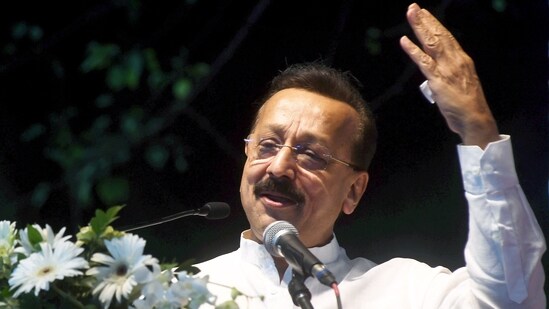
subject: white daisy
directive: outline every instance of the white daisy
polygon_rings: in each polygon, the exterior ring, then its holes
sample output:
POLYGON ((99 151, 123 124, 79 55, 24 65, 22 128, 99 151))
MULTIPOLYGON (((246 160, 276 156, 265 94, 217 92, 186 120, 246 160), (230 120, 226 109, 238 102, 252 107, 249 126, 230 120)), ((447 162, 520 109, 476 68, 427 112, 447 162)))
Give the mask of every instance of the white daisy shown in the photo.
POLYGON ((3 263, 7 265, 11 265, 16 262, 16 257, 14 253, 15 241, 16 232, 15 231, 15 222, 13 223, 3 220, 5 221, 0 221, 0 257, 3 263))
POLYGON ((89 267, 86 260, 77 256, 84 250, 71 242, 62 242, 57 244, 55 250, 49 243, 40 243, 41 251, 33 253, 27 258, 20 261, 9 280, 10 291, 18 287, 13 296, 16 297, 22 293, 30 292, 34 287, 34 294, 37 296, 40 290, 49 290, 49 284, 55 280, 81 275, 83 273, 78 269, 84 269, 89 267))
POLYGON ((150 271, 147 266, 158 265, 158 260, 148 255, 142 255, 146 241, 134 234, 126 234, 123 237, 104 242, 110 255, 99 253, 95 253, 90 260, 106 266, 93 267, 87 271, 86 275, 95 275, 99 282, 92 294, 99 294, 99 300, 103 303, 105 308, 108 308, 115 295, 117 301, 121 302, 122 298, 127 299, 135 286, 150 280, 150 271))
POLYGON ((151 275, 151 280, 148 280, 141 289, 142 296, 138 299, 134 301, 131 308, 140 309, 148 309, 152 308, 161 309, 176 309, 180 308, 180 303, 177 301, 170 300, 167 295, 170 284, 178 280, 174 277, 175 272, 171 269, 161 271, 160 265, 153 265, 153 269, 151 275))
POLYGON ((195 309, 204 303, 215 304, 215 296, 208 291, 207 285, 209 278, 208 276, 202 277, 194 277, 189 275, 185 272, 180 272, 178 275, 178 281, 172 284, 168 292, 168 298, 172 303, 177 302, 179 303, 181 308, 186 306, 191 309, 195 309))
MULTIPOLYGON (((72 236, 63 236, 66 229, 64 226, 56 235, 50 226, 46 223, 46 228, 42 228, 37 224, 33 224, 32 227, 37 230, 40 234, 42 240, 39 244, 45 243, 49 244, 52 249, 55 249, 58 244, 65 242, 72 236)), ((26 228, 19 231, 19 242, 22 246, 15 249, 16 252, 24 254, 25 256, 29 256, 31 253, 39 251, 33 246, 28 235, 28 228, 26 228)))

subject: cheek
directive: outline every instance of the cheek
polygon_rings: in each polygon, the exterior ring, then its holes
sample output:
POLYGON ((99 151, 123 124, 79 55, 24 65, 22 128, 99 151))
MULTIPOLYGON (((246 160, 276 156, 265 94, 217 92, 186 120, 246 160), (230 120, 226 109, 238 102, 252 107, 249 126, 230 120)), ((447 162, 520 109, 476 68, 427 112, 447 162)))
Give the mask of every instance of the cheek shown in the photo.
POLYGON ((325 184, 321 181, 322 180, 312 178, 314 179, 308 178, 310 179, 303 179, 301 182, 302 186, 301 187, 306 191, 306 195, 308 196, 311 201, 318 200, 322 200, 325 196, 327 192, 325 184))
POLYGON ((341 211, 342 205, 345 195, 344 185, 342 180, 332 181, 325 179, 315 178, 317 179, 308 179, 306 184, 304 187, 308 188, 307 193, 313 207, 312 211, 324 214, 329 213, 338 213, 341 211))
POLYGON ((265 168, 261 168, 260 166, 250 166, 248 161, 243 170, 240 187, 240 194, 243 202, 249 201, 247 200, 252 197, 253 193, 253 188, 254 184, 258 182, 262 178, 265 173, 265 168))
POLYGON ((305 175, 301 175, 301 177, 298 177, 296 185, 302 193, 304 193, 306 197, 306 204, 310 206, 302 210, 306 213, 303 213, 304 216, 313 216, 317 213, 321 212, 326 206, 327 199, 329 198, 329 193, 327 189, 326 185, 323 179, 317 176, 305 175))
POLYGON ((252 165, 247 161, 243 170, 241 182, 241 188, 247 185, 252 185, 262 179, 266 172, 266 168, 262 165, 252 165))

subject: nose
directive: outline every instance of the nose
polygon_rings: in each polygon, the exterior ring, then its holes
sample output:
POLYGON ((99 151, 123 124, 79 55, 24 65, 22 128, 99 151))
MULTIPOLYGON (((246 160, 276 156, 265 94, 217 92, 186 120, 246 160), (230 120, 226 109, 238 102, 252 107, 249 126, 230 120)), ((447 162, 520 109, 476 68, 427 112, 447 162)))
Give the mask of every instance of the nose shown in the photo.
POLYGON ((283 146, 279 151, 273 158, 270 162, 267 168, 267 173, 272 177, 278 178, 285 177, 290 179, 294 179, 295 175, 295 170, 297 166, 296 158, 291 147, 287 146, 283 146))

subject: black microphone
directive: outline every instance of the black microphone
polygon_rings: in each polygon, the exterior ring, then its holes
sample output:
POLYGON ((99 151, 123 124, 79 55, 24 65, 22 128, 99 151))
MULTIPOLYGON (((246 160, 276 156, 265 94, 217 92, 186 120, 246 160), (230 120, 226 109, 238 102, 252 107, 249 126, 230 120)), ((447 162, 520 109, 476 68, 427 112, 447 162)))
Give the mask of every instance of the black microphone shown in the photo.
POLYGON ((325 265, 318 260, 299 239, 297 229, 291 224, 285 221, 277 221, 270 224, 264 231, 263 238, 264 245, 270 254, 277 257, 284 257, 285 259, 295 272, 304 277, 312 276, 318 279, 324 285, 331 287, 333 283, 337 283, 333 274, 327 269, 325 265))
POLYGON ((209 202, 200 208, 181 212, 168 216, 152 221, 145 222, 137 224, 133 226, 120 228, 120 231, 127 232, 144 228, 164 223, 185 217, 190 216, 196 215, 206 217, 204 218, 213 220, 226 218, 230 213, 230 207, 227 203, 221 202, 209 202))

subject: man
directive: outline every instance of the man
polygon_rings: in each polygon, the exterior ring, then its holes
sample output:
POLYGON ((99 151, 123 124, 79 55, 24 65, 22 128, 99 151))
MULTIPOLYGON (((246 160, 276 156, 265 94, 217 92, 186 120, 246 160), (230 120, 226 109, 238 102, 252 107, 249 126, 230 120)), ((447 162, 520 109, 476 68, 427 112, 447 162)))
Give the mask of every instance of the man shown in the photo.
MULTIPOLYGON (((293 306, 287 287, 293 272, 283 258, 272 258, 262 245, 264 229, 271 223, 280 220, 288 221, 298 229, 300 239, 327 267, 335 276, 338 283, 343 308, 545 308, 544 276, 540 260, 545 248, 543 236, 518 183, 513 162, 509 137, 500 135, 485 98, 472 62, 452 36, 431 14, 414 3, 408 9, 407 18, 422 47, 417 46, 404 36, 399 43, 426 77, 434 100, 451 129, 461 137, 462 143, 458 149, 470 215, 470 231, 465 253, 467 266, 452 273, 443 267, 434 268, 410 259, 394 259, 379 265, 362 258, 350 260, 339 246, 332 229, 340 213, 351 214, 365 191, 368 181, 367 169, 374 151, 376 134, 371 114, 363 108, 363 101, 347 76, 335 70, 312 64, 291 67, 275 78, 246 140, 245 150, 247 157, 243 172, 240 190, 242 203, 251 228, 242 233, 240 249, 196 266, 210 276, 211 288, 219 303, 229 298, 229 287, 234 287, 248 296, 237 298, 241 308, 287 308, 293 306)), ((313 308, 337 308, 336 299, 331 289, 310 278, 304 282, 312 295, 313 308)))

